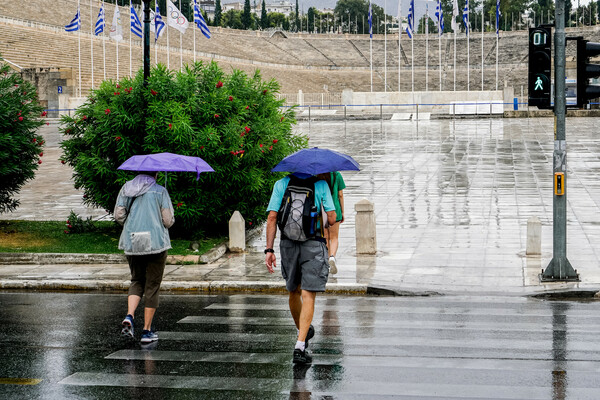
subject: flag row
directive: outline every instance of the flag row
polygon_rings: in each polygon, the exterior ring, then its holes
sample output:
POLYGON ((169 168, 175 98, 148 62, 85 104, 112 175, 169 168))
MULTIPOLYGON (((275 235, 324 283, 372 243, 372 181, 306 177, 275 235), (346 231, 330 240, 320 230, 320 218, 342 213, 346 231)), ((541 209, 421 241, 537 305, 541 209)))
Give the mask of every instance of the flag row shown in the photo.
MULTIPOLYGON (((150 10, 150 30, 154 33, 155 43, 162 34, 167 24, 184 34, 189 26, 189 22, 185 16, 170 0, 166 0, 167 8, 170 11, 166 17, 167 23, 164 22, 157 3, 155 10, 150 10)), ((115 41, 119 41, 123 40, 123 32, 119 7, 115 5, 115 8, 109 33, 109 37, 115 41)), ((194 6, 193 21, 205 37, 210 38, 211 36, 210 31, 206 22, 202 15, 200 8, 196 0, 194 0, 194 6)), ((143 30, 141 22, 134 8, 130 1, 130 29, 131 33, 141 38, 143 37, 143 30)), ((105 4, 102 2, 97 18, 94 30, 94 35, 99 35, 105 31, 106 24, 105 11, 105 4)), ((80 31, 81 27, 81 14, 78 6, 76 14, 69 24, 65 25, 65 31, 70 32, 80 31)))

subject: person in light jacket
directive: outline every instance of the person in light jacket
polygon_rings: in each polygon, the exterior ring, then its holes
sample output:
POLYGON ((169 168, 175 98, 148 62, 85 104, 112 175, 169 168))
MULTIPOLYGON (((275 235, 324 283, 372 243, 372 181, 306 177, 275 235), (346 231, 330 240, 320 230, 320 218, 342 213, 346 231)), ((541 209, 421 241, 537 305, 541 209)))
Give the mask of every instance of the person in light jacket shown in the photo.
POLYGON ((173 208, 170 197, 166 189, 156 183, 157 172, 140 172, 134 179, 125 183, 119 193, 114 212, 115 220, 124 227, 120 237, 118 248, 124 251, 130 267, 131 275, 131 283, 128 294, 128 309, 126 317, 122 322, 121 336, 134 338, 134 314, 141 300, 145 294, 144 323, 141 339, 141 343, 150 343, 158 340, 158 335, 152 328, 152 321, 159 303, 158 295, 163 276, 167 254, 167 250, 171 248, 171 244, 168 229, 175 223, 173 208))

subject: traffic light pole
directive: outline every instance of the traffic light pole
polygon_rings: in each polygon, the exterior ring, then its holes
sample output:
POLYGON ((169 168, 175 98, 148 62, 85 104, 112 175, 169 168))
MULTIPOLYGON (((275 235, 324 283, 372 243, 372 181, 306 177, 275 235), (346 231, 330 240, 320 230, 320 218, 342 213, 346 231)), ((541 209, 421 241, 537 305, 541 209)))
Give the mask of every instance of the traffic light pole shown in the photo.
POLYGON ((556 0, 555 7, 555 56, 554 60, 555 70, 555 97, 554 101, 555 123, 555 136, 553 158, 553 180, 554 184, 553 205, 553 257, 549 264, 539 277, 542 282, 563 281, 579 281, 579 276, 568 260, 566 254, 567 247, 566 232, 566 209, 567 201, 566 178, 567 171, 566 164, 566 141, 565 137, 566 127, 565 123, 566 115, 565 75, 566 57, 565 10, 565 0, 556 0))

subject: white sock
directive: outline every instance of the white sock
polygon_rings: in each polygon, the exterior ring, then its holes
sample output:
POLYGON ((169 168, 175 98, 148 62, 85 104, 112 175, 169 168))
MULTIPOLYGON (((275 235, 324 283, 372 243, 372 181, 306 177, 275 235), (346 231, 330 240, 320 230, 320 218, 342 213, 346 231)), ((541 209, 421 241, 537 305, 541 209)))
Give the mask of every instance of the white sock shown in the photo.
POLYGON ((305 351, 305 342, 303 341, 297 341, 295 347, 295 349, 300 349, 301 351, 305 351))

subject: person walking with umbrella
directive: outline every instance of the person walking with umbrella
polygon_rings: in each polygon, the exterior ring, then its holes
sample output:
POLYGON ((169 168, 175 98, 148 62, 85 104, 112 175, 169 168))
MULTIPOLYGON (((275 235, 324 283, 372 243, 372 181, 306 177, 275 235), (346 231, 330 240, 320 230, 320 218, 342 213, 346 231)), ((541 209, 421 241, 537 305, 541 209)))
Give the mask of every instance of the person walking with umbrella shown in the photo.
POLYGON ((119 249, 124 250, 131 272, 131 283, 128 294, 127 314, 122 323, 121 335, 125 337, 134 338, 134 314, 141 300, 145 294, 144 315, 144 323, 141 340, 142 343, 150 343, 158 340, 158 335, 152 328, 152 322, 159 303, 158 295, 166 263, 167 251, 171 246, 168 229, 175 223, 173 206, 169 195, 166 189, 156 183, 157 172, 140 172, 134 179, 125 183, 121 189, 116 203, 114 212, 115 220, 123 226, 119 242, 119 249))
POLYGON ((347 169, 348 163, 352 164, 351 169, 358 169, 358 164, 348 156, 329 150, 315 148, 301 150, 285 158, 272 171, 287 171, 293 173, 275 182, 267 212, 265 263, 270 274, 276 266, 276 256, 273 248, 277 227, 281 230, 280 249, 282 275, 286 282, 286 288, 289 293, 289 308, 298 331, 297 339, 293 353, 293 363, 308 364, 312 362, 312 358, 307 350, 309 341, 316 334, 312 322, 314 312, 316 293, 325 291, 329 272, 328 253, 323 232, 326 224, 321 210, 325 211, 327 223, 334 224, 336 219, 335 208, 328 183, 314 176, 321 173, 347 169))
POLYGON ((336 211, 336 222, 328 227, 325 232, 329 257, 330 272, 333 276, 338 272, 336 256, 339 245, 339 236, 340 224, 344 222, 344 204, 343 191, 346 187, 342 175, 338 170, 334 172, 320 174, 319 177, 327 182, 330 188, 336 211))

